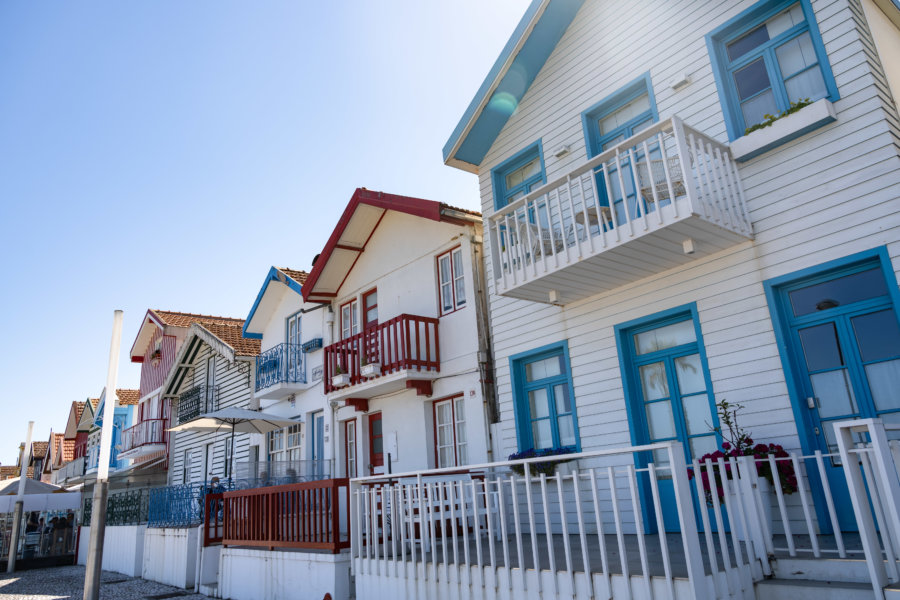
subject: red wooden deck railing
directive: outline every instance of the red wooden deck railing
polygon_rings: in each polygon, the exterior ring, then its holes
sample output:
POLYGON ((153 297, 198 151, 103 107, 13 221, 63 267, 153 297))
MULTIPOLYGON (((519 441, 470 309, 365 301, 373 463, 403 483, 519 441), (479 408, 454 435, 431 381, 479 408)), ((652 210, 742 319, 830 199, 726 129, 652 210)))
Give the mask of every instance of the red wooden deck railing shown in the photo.
POLYGON ((168 439, 168 419, 146 419, 127 429, 123 432, 122 443, 122 448, 124 452, 144 445, 153 444, 166 444, 168 439))
POLYGON ((222 543, 226 546, 252 546, 256 547, 322 549, 337 553, 342 549, 350 547, 349 496, 349 478, 339 478, 227 492, 223 494, 224 507, 222 543))
POLYGON ((337 374, 348 374, 351 386, 375 377, 407 369, 440 371, 440 356, 438 332, 439 319, 406 314, 397 317, 325 347, 325 367, 324 380, 326 393, 332 392, 343 386, 333 386, 332 377, 337 374), (376 373, 367 376, 362 374, 362 365, 375 363, 381 364, 376 373))
POLYGON ((223 514, 223 493, 207 493, 204 498, 205 501, 203 527, 204 536, 203 545, 204 547, 222 542, 224 529, 223 514))

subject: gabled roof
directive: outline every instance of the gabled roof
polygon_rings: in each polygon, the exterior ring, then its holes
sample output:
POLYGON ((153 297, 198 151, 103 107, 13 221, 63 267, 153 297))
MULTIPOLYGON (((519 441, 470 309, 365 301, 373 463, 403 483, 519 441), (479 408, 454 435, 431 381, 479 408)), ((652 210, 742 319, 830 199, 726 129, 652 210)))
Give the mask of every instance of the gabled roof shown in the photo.
POLYGON ((94 414, 99 403, 99 398, 94 398, 92 399, 88 399, 85 403, 78 422, 76 430, 78 432, 90 431, 92 427, 94 414))
POLYGON ((505 124, 515 110, 585 0, 533 0, 443 148, 444 163, 471 172, 475 172, 505 124))
MULTIPOLYGON (((243 327, 242 333, 244 337, 254 339, 261 339, 265 323, 253 322, 258 312, 267 313, 281 298, 281 293, 275 293, 275 289, 281 292, 291 290, 302 297, 302 285, 306 282, 309 275, 307 272, 284 268, 271 267, 265 279, 243 327), (270 288, 270 284, 276 284, 270 288)), ((261 317, 258 321, 266 319, 261 317)))
POLYGON ((140 391, 135 389, 117 389, 116 394, 118 399, 118 403, 120 406, 137 405, 140 398, 140 391))
POLYGON ((362 253, 387 211, 395 211, 431 220, 460 225, 482 222, 480 213, 454 207, 435 201, 384 193, 358 188, 353 195, 321 254, 317 258, 302 290, 304 300, 310 302, 329 302, 336 297, 343 282, 362 253))
POLYGON ((48 449, 48 442, 40 442, 36 441, 32 443, 32 448, 31 459, 42 458, 46 457, 48 449))
POLYGON ((62 443, 62 451, 60 463, 64 464, 74 460, 75 439, 64 439, 62 443))
POLYGON ((67 439, 69 438, 74 439, 77 434, 78 425, 85 406, 85 402, 73 401, 70 406, 70 409, 65 428, 64 433, 67 439))
POLYGON ((184 342, 177 353, 173 368, 169 372, 163 384, 164 395, 169 396, 179 393, 180 387, 191 368, 203 344, 207 345, 217 354, 225 358, 227 362, 232 363, 239 357, 253 357, 259 354, 261 344, 260 340, 247 338, 242 335, 243 323, 233 325, 211 324, 202 325, 197 323, 192 324, 184 342))
POLYGON ((151 339, 156 328, 176 327, 187 328, 193 323, 214 324, 226 324, 243 323, 243 320, 239 319, 192 313, 154 309, 150 309, 146 313, 131 349, 130 356, 132 362, 141 363, 144 359, 143 352, 151 339))

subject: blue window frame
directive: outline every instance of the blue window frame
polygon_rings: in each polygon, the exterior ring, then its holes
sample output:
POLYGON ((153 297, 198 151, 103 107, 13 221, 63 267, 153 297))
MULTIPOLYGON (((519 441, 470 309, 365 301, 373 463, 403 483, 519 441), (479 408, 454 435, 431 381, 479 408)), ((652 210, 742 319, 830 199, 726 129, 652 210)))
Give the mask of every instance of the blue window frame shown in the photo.
POLYGON ((765 120, 767 115, 774 115, 789 108, 791 103, 807 99, 813 101, 823 98, 837 100, 839 95, 809 0, 764 0, 712 31, 706 38, 730 141, 743 136, 746 129, 765 120))
POLYGON ((580 442, 571 376, 567 342, 563 341, 510 357, 510 363, 519 450, 574 448, 580 451, 580 442))
POLYGON ((651 78, 649 72, 642 75, 619 90, 582 113, 582 120, 588 156, 590 158, 624 140, 658 120, 658 116, 651 78))
POLYGON ((522 150, 493 169, 492 174, 495 208, 498 210, 544 184, 546 180, 541 141, 540 139, 522 150))

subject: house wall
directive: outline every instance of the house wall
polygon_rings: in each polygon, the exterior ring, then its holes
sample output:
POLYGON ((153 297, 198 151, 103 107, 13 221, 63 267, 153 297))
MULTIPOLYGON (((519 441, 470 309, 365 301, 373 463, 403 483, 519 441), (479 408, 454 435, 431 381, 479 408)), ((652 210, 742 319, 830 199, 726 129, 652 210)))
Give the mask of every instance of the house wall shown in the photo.
MULTIPOLYGON (((106 526, 103 547, 102 569, 125 574, 132 577, 138 577, 142 576, 144 545, 144 535, 147 530, 146 525, 134 525, 130 526, 106 526)), ((91 532, 91 526, 80 527, 77 564, 86 565, 91 532)))
MULTIPOLYGON (((187 431, 171 432, 168 483, 176 484, 206 481, 214 475, 224 479, 226 458, 225 452, 227 440, 231 439, 231 432, 227 427, 217 431, 187 431), (204 473, 206 450, 209 443, 213 444, 212 473, 204 473), (184 453, 186 449, 191 451, 189 481, 183 481, 183 469, 184 453)), ((212 351, 204 342, 195 359, 191 370, 182 383, 179 391, 184 392, 197 385, 206 385, 207 358, 215 355, 215 384, 218 388, 218 409, 233 407, 249 409, 252 392, 252 363, 238 360, 229 364, 225 358, 212 351)), ((245 433, 234 433, 234 465, 245 462, 248 456, 249 435, 245 433)), ((172 414, 177 416, 177 399, 173 399, 172 414)))
POLYGON ((238 598, 242 600, 279 600, 291 598, 302 598, 319 599, 329 593, 334 600, 346 600, 351 597, 350 576, 350 561, 348 553, 334 554, 276 551, 228 547, 221 550, 219 573, 219 591, 222 598, 238 598))
MULTIPOLYGON (((556 341, 568 340, 581 443, 584 450, 627 445, 631 443, 613 328, 617 324, 696 301, 715 397, 745 405, 741 423, 759 440, 778 441, 795 450, 799 442, 762 281, 885 244, 896 270, 899 266, 900 182, 897 120, 859 3, 854 0, 813 0, 813 5, 841 97, 835 104, 837 121, 739 166, 756 240, 561 308, 496 296, 490 274, 492 334, 501 414, 500 445, 505 453, 517 450, 509 366, 509 356, 556 341)), ((543 141, 548 181, 562 175, 587 159, 580 113, 649 70, 661 121, 675 114, 695 128, 725 143, 727 138, 704 35, 755 2, 687 2, 651 4, 635 1, 618 4, 587 0, 492 147, 479 171, 483 211, 494 211, 490 169, 539 138, 543 141), (677 92, 667 83, 684 71, 690 74, 691 84, 677 92), (547 151, 569 143, 571 152, 558 160, 547 151)))
POLYGON ((143 568, 141 578, 180 588, 190 588, 194 586, 196 576, 197 546, 199 538, 199 528, 183 528, 177 529, 147 528, 144 538, 143 568))
MULTIPOLYGON (((900 56, 900 16, 895 16, 893 22, 874 0, 861 0, 865 18, 871 32, 873 41, 881 64, 884 69, 887 81, 896 107, 900 108, 900 62, 896 57, 900 56)), ((892 10, 892 7, 884 7, 888 10, 892 10)))
POLYGON ((144 360, 141 365, 140 398, 144 397, 161 387, 173 364, 178 349, 183 338, 183 334, 177 337, 170 332, 167 336, 163 329, 157 327, 147 346, 143 350, 144 360), (160 359, 157 363, 150 359, 150 355, 160 339, 162 340, 160 347, 161 353, 160 359))

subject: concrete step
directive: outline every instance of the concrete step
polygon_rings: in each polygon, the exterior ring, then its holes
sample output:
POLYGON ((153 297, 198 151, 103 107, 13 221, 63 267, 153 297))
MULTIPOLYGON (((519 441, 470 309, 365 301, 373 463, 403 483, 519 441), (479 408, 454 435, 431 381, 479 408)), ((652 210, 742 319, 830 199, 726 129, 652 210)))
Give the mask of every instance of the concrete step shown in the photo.
POLYGON ((852 582, 831 582, 827 581, 766 579, 757 583, 755 589, 757 600, 871 600, 873 596, 873 589, 871 584, 852 582))
POLYGON ((870 579, 865 559, 818 558, 779 558, 771 562, 774 578, 782 580, 803 580, 869 583, 870 579))
POLYGON ((204 595, 211 598, 220 598, 218 591, 218 586, 217 582, 212 584, 200 584, 199 589, 200 594, 204 595))

